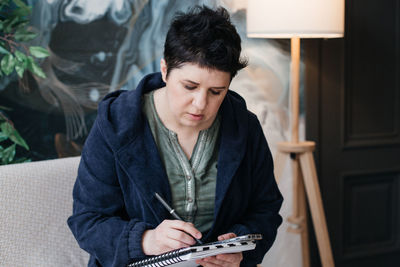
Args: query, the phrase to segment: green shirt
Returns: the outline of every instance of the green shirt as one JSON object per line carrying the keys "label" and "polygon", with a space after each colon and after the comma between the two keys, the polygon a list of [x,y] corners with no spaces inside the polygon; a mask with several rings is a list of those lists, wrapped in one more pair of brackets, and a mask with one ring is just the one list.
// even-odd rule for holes
{"label": "green shirt", "polygon": [[192,222],[199,231],[203,232],[209,230],[213,222],[217,171],[218,149],[217,145],[220,125],[220,118],[218,114],[210,128],[200,131],[191,158],[189,160],[178,142],[178,137],[176,133],[166,128],[161,121],[155,108],[154,101],[154,91],[144,95],[143,110],[146,116],[159,151],[160,156],[167,174],[172,194],[172,205],[175,210],[185,221]]}

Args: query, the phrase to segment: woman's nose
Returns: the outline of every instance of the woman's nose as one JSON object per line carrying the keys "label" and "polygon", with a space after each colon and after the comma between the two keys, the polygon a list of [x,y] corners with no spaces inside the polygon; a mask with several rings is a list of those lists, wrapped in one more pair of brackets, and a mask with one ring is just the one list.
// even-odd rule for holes
{"label": "woman's nose", "polygon": [[192,105],[193,104],[198,110],[204,110],[207,104],[207,93],[202,91],[203,90],[199,90],[194,96]]}

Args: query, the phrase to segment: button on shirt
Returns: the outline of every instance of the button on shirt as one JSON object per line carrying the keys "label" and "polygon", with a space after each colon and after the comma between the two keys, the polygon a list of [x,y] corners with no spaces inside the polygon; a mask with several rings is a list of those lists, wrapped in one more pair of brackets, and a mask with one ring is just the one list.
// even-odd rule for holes
{"label": "button on shirt", "polygon": [[204,232],[210,229],[213,223],[216,181],[217,175],[218,145],[218,140],[220,124],[220,116],[218,115],[210,128],[200,131],[194,148],[190,160],[189,160],[178,142],[178,137],[176,133],[166,128],[161,121],[155,108],[154,101],[154,91],[144,95],[143,102],[143,109],[148,121],[168,177],[172,195],[172,205],[175,210],[185,221],[192,222],[199,231]]}

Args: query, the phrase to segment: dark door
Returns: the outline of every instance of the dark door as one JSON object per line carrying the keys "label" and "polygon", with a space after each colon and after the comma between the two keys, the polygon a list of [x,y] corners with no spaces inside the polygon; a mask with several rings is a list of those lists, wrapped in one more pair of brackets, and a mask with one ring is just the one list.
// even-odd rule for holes
{"label": "dark door", "polygon": [[[400,0],[348,0],[346,4],[346,31],[344,39],[310,40],[303,42],[306,75],[305,79],[306,133],[307,139],[317,141],[316,161],[336,267],[400,267],[400,41]],[[313,235],[311,238],[312,266],[320,266],[317,249]]]}

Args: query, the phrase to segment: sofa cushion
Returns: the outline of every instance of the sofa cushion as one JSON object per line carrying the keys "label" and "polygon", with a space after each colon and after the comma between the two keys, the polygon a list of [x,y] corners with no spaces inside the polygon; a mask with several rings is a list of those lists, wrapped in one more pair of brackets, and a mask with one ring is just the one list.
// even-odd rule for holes
{"label": "sofa cushion", "polygon": [[66,220],[72,213],[72,190],[76,177],[80,157],[69,158],[0,166],[0,266],[87,266],[88,254],[79,247],[68,227]]}

